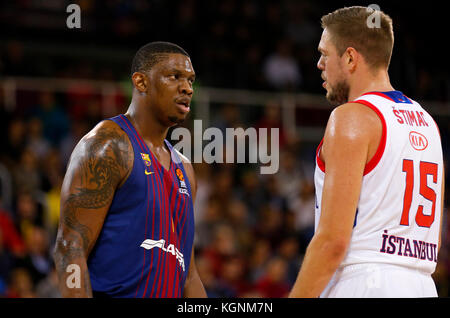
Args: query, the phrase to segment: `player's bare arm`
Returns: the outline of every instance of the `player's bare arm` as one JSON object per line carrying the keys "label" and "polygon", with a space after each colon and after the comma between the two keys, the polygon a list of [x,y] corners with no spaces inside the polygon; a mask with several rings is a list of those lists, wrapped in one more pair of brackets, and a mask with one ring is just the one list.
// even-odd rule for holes
{"label": "player's bare arm", "polygon": [[[79,142],[72,154],[64,180],[61,193],[61,213],[54,254],[55,264],[59,279],[60,291],[64,297],[92,297],[92,293],[87,265],[87,259],[93,247],[100,232],[115,191],[126,179],[133,164],[133,149],[127,136],[113,121],[104,121],[99,124]],[[71,263],[80,267],[80,287],[68,286],[66,281],[71,272],[66,270]]]}
{"label": "player's bare arm", "polygon": [[[188,298],[200,298],[207,297],[206,292],[202,283],[196,267],[195,257],[194,246],[193,246],[191,254],[191,260],[184,288],[184,292],[183,297]],[[188,159],[178,151],[174,149],[182,160],[185,171],[186,171],[187,177],[191,186],[192,199],[195,207],[195,202],[197,187],[197,180],[195,176],[195,172],[192,165]]]}
{"label": "player's bare arm", "polygon": [[321,158],[325,163],[326,170],[321,208],[322,212],[317,230],[307,249],[301,269],[289,297],[318,297],[330,280],[345,256],[350,240],[361,187],[363,174],[366,163],[374,156],[380,140],[382,129],[380,120],[374,111],[363,105],[353,103],[349,103],[336,108],[331,115],[326,129],[321,154]]}

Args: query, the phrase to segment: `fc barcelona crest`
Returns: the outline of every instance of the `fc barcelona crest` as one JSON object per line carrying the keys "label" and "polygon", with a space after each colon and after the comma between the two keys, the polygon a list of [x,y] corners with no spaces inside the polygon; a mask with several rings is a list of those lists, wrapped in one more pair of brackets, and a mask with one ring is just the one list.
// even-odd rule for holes
{"label": "fc barcelona crest", "polygon": [[141,153],[141,156],[144,162],[147,167],[151,166],[151,161],[149,157],[149,154]]}

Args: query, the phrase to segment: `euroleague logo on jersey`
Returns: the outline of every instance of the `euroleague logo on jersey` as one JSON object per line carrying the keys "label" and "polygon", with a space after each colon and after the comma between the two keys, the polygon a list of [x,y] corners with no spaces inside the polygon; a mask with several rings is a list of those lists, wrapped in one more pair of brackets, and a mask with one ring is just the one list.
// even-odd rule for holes
{"label": "euroleague logo on jersey", "polygon": [[428,145],[428,141],[426,137],[424,135],[414,131],[411,131],[409,134],[409,140],[411,145],[415,150],[420,151],[424,150],[426,149]]}
{"label": "euroleague logo on jersey", "polygon": [[184,176],[182,172],[178,167],[176,170],[176,174],[180,182],[180,184],[179,193],[184,194],[188,196],[189,196],[189,194],[185,181]]}

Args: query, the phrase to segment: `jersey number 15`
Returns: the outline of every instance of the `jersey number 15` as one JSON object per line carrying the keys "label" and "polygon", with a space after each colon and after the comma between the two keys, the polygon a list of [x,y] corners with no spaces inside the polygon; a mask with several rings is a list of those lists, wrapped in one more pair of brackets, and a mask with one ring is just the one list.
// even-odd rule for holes
{"label": "jersey number 15", "polygon": [[[431,214],[423,214],[424,206],[419,204],[415,218],[416,224],[422,227],[430,227],[435,218],[436,198],[436,192],[428,186],[428,175],[432,175],[432,182],[436,184],[437,182],[438,165],[430,162],[420,161],[419,169],[420,173],[419,178],[419,194],[428,200],[432,202]],[[406,173],[406,186],[404,195],[403,208],[400,224],[401,225],[409,226],[409,215],[413,196],[414,184],[414,160],[404,159],[403,162],[403,169],[402,171]]]}

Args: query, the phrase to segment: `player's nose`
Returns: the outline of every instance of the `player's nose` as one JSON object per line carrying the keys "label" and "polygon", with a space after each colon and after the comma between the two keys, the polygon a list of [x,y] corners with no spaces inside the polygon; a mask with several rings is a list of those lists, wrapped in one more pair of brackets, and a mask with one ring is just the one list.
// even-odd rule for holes
{"label": "player's nose", "polygon": [[322,57],[320,57],[317,63],[317,68],[322,71],[323,71],[325,67],[324,66],[323,60]]}
{"label": "player's nose", "polygon": [[187,80],[182,80],[179,86],[180,93],[187,95],[189,95],[189,96],[193,94],[193,88],[191,83]]}

